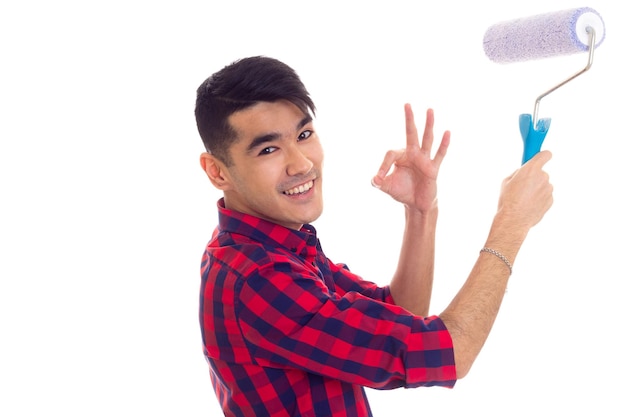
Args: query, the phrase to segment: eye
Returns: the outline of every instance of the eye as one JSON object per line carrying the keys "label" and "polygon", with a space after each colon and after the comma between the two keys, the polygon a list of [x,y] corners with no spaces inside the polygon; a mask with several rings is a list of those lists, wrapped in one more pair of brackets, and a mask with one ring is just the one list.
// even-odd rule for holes
{"label": "eye", "polygon": [[267,147],[262,149],[259,153],[259,155],[264,155],[273,153],[278,148],[271,146],[273,147]]}
{"label": "eye", "polygon": [[306,131],[301,132],[299,136],[298,135],[298,140],[305,140],[309,138],[313,133],[311,130],[304,130]]}

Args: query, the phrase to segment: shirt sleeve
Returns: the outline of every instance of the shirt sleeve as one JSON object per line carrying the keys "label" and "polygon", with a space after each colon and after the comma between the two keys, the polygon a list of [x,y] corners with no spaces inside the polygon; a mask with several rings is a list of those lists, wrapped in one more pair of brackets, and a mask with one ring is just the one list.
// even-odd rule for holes
{"label": "shirt sleeve", "polygon": [[425,318],[412,315],[401,307],[386,303],[355,291],[346,292],[342,295],[329,291],[323,280],[304,266],[288,262],[279,262],[261,266],[237,285],[237,319],[242,332],[253,353],[254,360],[261,366],[281,368],[296,368],[346,382],[378,389],[389,389],[398,387],[439,386],[453,387],[456,379],[452,340],[443,322],[436,316]]}

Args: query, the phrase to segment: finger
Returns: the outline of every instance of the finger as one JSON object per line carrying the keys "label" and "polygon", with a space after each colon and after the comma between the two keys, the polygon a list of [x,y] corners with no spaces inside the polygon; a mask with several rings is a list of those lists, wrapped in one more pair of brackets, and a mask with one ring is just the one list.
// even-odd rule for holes
{"label": "finger", "polygon": [[414,116],[411,105],[407,103],[404,107],[405,113],[405,118],[406,140],[407,148],[414,146],[420,146],[419,141],[417,130],[415,123]]}
{"label": "finger", "polygon": [[434,113],[433,109],[428,108],[426,114],[426,119],[422,141],[422,150],[430,155],[434,138],[433,136],[434,118]]}
{"label": "finger", "polygon": [[389,150],[386,154],[382,163],[375,177],[371,181],[373,186],[380,188],[383,184],[385,178],[391,169],[394,164],[402,155],[403,151],[393,150]]}
{"label": "finger", "polygon": [[442,139],[437,152],[433,160],[436,166],[439,167],[447,153],[450,143],[451,131],[445,131],[443,135]]}

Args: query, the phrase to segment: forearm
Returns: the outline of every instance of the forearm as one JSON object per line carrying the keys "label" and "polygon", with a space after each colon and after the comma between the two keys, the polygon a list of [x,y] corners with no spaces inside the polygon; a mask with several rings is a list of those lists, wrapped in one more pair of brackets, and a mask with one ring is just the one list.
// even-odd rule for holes
{"label": "forearm", "polygon": [[[477,260],[464,285],[450,304],[440,315],[451,335],[453,341],[458,378],[466,375],[483,346],[492,328],[501,305],[511,272],[507,264],[493,254],[485,252],[480,252]],[[528,230],[507,223],[502,217],[496,216],[486,242],[485,246],[496,250],[505,255],[509,261],[513,264]]]}
{"label": "forearm", "polygon": [[390,283],[390,290],[395,302],[416,315],[427,316],[429,311],[433,283],[435,248],[435,234],[438,212],[436,202],[429,211],[422,213],[411,211],[406,207],[405,212],[406,219],[402,245],[396,271]]}

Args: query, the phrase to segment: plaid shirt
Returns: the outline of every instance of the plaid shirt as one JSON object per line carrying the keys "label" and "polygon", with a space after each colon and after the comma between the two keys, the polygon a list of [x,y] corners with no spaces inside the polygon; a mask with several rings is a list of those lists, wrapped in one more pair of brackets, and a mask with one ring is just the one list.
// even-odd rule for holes
{"label": "plaid shirt", "polygon": [[400,387],[439,386],[452,387],[457,379],[451,338],[442,321],[436,316],[426,318],[415,316],[394,304],[388,287],[379,287],[351,273],[346,266],[333,264],[323,253],[313,227],[307,224],[298,232],[252,216],[225,209],[221,199],[219,203],[219,224],[202,258],[201,268],[200,319],[205,354],[209,364],[211,379],[218,399],[226,416],[372,416],[364,388],[389,389]]}

